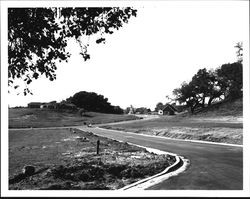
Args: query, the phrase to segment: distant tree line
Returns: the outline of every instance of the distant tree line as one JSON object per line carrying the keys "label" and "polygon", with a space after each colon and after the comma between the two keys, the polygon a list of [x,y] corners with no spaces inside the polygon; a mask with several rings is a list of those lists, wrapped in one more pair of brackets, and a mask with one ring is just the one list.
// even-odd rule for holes
{"label": "distant tree line", "polygon": [[90,92],[82,91],[77,93],[76,93],[72,96],[66,99],[66,102],[71,103],[75,105],[83,110],[88,111],[99,112],[104,113],[123,114],[124,112],[124,110],[118,106],[116,106],[110,105],[112,104],[108,102],[108,98],[106,98],[102,95],[100,95],[94,92]]}
{"label": "distant tree line", "polygon": [[242,63],[242,43],[237,43],[236,47],[237,49],[237,55],[238,59],[237,62],[224,64],[220,67],[214,70],[207,70],[206,68],[200,69],[198,71],[192,78],[191,82],[183,82],[180,88],[173,89],[173,95],[175,96],[175,100],[182,104],[185,103],[187,107],[189,107],[192,113],[198,108],[204,108],[205,106],[209,106],[216,100],[233,100],[242,97],[243,93],[243,76],[242,72],[243,68]]}

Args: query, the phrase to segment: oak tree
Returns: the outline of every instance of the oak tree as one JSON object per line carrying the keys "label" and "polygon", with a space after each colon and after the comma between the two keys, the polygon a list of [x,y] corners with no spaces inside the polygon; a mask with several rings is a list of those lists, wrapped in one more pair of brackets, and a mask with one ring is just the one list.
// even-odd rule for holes
{"label": "oak tree", "polygon": [[88,37],[94,35],[99,35],[95,43],[101,43],[105,42],[105,35],[110,34],[122,27],[124,23],[127,23],[131,16],[136,16],[136,10],[129,7],[122,8],[118,7],[86,7],[82,8],[8,8],[8,85],[16,89],[19,85],[15,85],[15,80],[20,79],[25,83],[24,95],[30,92],[28,86],[33,80],[38,78],[42,75],[52,81],[56,79],[56,61],[67,61],[71,55],[66,49],[68,40],[72,38],[77,41],[81,48],[81,52],[80,53],[85,61],[90,58],[87,48],[89,44],[83,42],[83,37]]}

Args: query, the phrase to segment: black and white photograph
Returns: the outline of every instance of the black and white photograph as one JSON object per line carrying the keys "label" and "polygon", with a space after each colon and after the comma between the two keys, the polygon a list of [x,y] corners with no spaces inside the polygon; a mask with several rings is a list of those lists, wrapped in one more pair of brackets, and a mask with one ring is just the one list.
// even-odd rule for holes
{"label": "black and white photograph", "polygon": [[249,76],[249,1],[129,1],[6,1],[1,2],[1,197],[48,197],[129,197],[133,196],[188,197],[243,197],[250,196],[249,112],[250,108]]}

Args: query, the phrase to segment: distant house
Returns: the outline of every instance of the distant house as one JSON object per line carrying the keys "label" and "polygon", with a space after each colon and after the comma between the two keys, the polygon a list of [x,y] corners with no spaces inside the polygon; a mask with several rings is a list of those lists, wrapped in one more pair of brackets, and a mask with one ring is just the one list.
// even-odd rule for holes
{"label": "distant house", "polygon": [[28,108],[42,108],[42,107],[44,103],[38,102],[32,102],[28,104]]}
{"label": "distant house", "polygon": [[77,110],[77,106],[71,103],[60,103],[58,106],[59,109],[64,109],[73,110]]}
{"label": "distant house", "polygon": [[53,109],[57,109],[59,104],[55,101],[51,101],[53,102],[44,103],[40,102],[32,102],[28,104],[28,108],[42,108],[40,109],[46,108]]}
{"label": "distant house", "polygon": [[175,114],[177,111],[177,109],[173,106],[169,104],[166,104],[162,109],[158,110],[158,114],[161,115],[175,115]]}
{"label": "distant house", "polygon": [[45,104],[45,108],[54,109],[58,109],[59,105],[56,101],[53,101]]}

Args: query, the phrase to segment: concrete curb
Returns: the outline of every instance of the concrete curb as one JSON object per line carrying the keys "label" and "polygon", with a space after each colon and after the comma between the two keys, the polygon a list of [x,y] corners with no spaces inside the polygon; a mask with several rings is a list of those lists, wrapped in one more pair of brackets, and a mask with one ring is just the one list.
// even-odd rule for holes
{"label": "concrete curb", "polygon": [[153,152],[159,154],[167,154],[175,156],[176,160],[174,164],[168,167],[163,171],[157,174],[141,180],[134,183],[126,186],[118,190],[144,190],[169,178],[173,176],[175,176],[184,171],[189,163],[188,160],[175,154],[166,152],[156,149],[149,148],[139,145],[138,145],[131,143],[127,143],[129,144],[144,148],[150,152]]}
{"label": "concrete curb", "polygon": [[[189,163],[189,160],[188,160],[183,157],[179,156],[176,154],[164,151],[139,145],[133,143],[127,142],[128,144],[144,148],[148,151],[151,152],[158,154],[166,154],[170,155],[175,156],[176,160],[176,162],[168,167],[163,171],[157,174],[141,180],[126,186],[118,190],[129,190],[133,189],[139,190],[143,190],[161,182],[168,179],[169,178],[177,175],[185,170]],[[121,142],[125,142],[116,139],[108,138],[114,140]],[[77,128],[80,130],[83,130],[79,128]],[[101,127],[97,127],[95,128],[99,128]]]}

